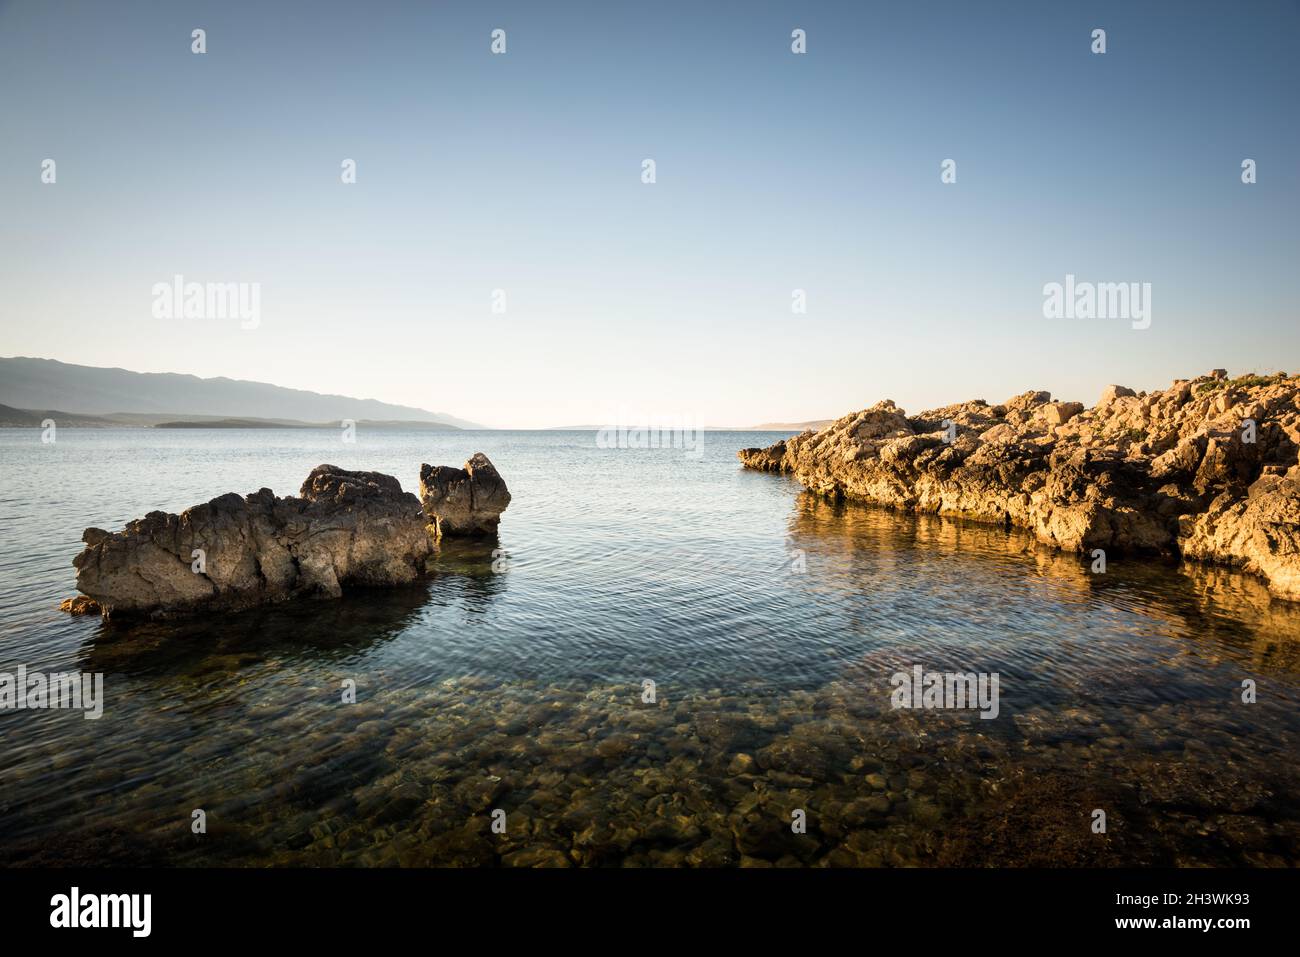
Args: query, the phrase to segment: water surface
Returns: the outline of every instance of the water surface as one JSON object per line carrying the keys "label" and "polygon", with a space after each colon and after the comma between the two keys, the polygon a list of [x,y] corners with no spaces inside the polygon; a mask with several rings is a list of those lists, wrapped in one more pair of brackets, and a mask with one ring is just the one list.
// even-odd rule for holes
{"label": "water surface", "polygon": [[[1112,558],[1103,576],[1016,533],[817,500],[783,477],[741,471],[734,450],[772,442],[778,435],[708,432],[699,462],[676,450],[597,449],[592,433],[487,432],[422,434],[360,430],[354,445],[330,431],[64,430],[47,446],[37,430],[1,430],[0,669],[104,671],[108,704],[99,722],[68,712],[0,712],[0,845],[7,863],[310,865],[761,865],[1136,864],[1293,865],[1300,860],[1300,609],[1270,599],[1258,581],[1231,572]],[[181,623],[120,626],[58,613],[56,603],[75,592],[72,561],[84,526],[115,529],[155,508],[177,511],[226,491],[293,493],[316,464],[388,471],[414,491],[420,463],[458,464],[480,449],[495,462],[514,494],[498,547],[446,547],[424,583]],[[912,666],[1000,674],[1000,716],[982,721],[975,712],[891,710],[889,675]],[[1258,682],[1258,704],[1240,702],[1244,678]],[[192,810],[207,812],[207,834],[191,834]],[[1107,811],[1107,833],[1091,832],[1093,810]],[[344,680],[356,681],[358,703],[341,703]],[[792,811],[806,813],[807,834],[791,833]],[[506,833],[489,829],[495,809],[505,811]],[[643,702],[643,681],[655,682],[655,702]]]}

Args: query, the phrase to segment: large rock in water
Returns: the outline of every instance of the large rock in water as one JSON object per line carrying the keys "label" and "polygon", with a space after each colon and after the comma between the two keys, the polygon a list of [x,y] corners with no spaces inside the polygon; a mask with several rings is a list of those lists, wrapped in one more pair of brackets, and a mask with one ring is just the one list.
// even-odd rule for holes
{"label": "large rock in water", "polygon": [[1274,596],[1300,601],[1300,376],[1243,376],[1232,380],[1218,369],[1208,376],[1174,382],[1169,389],[1139,394],[1121,386],[1108,386],[1096,407],[1085,410],[1079,403],[1053,403],[1048,392],[1026,392],[994,407],[980,400],[906,416],[890,401],[763,449],[746,449],[737,453],[747,468],[790,473],[811,491],[895,508],[1026,528],[1042,541],[1065,549],[1163,552],[1237,567],[1265,578]]}
{"label": "large rock in water", "polygon": [[[279,498],[266,488],[244,497],[231,492],[179,514],[153,512],[116,533],[90,527],[82,536],[87,548],[74,559],[79,590],[101,604],[104,616],[165,618],[207,610],[231,611],[299,596],[338,597],[346,585],[383,586],[414,582],[433,549],[418,498],[402,490],[396,478],[376,472],[353,472],[322,464],[309,474],[297,497]],[[201,567],[196,561],[195,550],[203,552]]]}
{"label": "large rock in water", "polygon": [[477,452],[459,469],[443,466],[422,465],[420,472],[420,496],[425,515],[436,537],[492,537],[497,534],[500,515],[509,505],[511,497],[504,481],[484,453]]}

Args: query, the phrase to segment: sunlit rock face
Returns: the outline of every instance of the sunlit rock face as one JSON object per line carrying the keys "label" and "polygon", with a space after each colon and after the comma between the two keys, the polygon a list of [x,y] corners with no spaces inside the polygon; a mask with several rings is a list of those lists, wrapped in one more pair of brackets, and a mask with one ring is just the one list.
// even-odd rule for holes
{"label": "sunlit rock face", "polygon": [[459,469],[443,466],[422,465],[420,473],[420,496],[425,515],[436,537],[492,538],[497,535],[500,517],[511,501],[511,496],[504,481],[484,453],[477,452]]}
{"label": "sunlit rock face", "polygon": [[433,548],[418,498],[402,490],[397,479],[377,472],[353,472],[321,464],[309,474],[297,497],[278,497],[265,488],[243,497],[232,492],[177,514],[153,512],[114,533],[91,527],[82,534],[86,547],[74,560],[79,591],[98,602],[105,617],[174,617],[204,611],[230,611],[301,596],[338,597],[347,586],[382,586],[409,583],[420,575]]}
{"label": "sunlit rock face", "polygon": [[738,455],[747,468],[790,473],[813,492],[916,511],[1029,528],[1039,540],[1065,549],[1164,552],[1235,566],[1264,577],[1274,595],[1300,601],[1300,377],[1283,375],[1230,378],[1217,369],[1208,376],[1174,382],[1168,389],[1142,393],[1111,384],[1091,410],[1075,402],[1053,402],[1049,392],[1028,391],[996,406],[977,400],[908,416],[890,400],[842,418],[818,432],[807,432],[764,449],[743,449]]}

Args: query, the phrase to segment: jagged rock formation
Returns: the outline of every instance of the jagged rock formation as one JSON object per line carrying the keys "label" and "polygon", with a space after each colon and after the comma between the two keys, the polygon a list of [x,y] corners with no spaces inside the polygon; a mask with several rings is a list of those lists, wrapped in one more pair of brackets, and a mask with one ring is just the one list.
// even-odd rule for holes
{"label": "jagged rock formation", "polygon": [[508,507],[511,497],[505,483],[493,465],[482,452],[473,455],[461,469],[423,464],[420,471],[420,496],[424,512],[435,537],[494,537],[497,533],[501,513]]}
{"label": "jagged rock formation", "polygon": [[1222,369],[1207,376],[1174,382],[1169,389],[1145,393],[1110,385],[1092,410],[1076,402],[1053,402],[1049,393],[1030,391],[993,407],[980,399],[908,416],[890,400],[840,419],[821,431],[804,433],[764,449],[743,449],[738,455],[747,468],[790,473],[811,491],[913,511],[1030,528],[1041,541],[1066,549],[1165,552],[1230,565],[1265,577],[1274,595],[1300,601],[1300,376],[1245,376],[1230,380]]}
{"label": "jagged rock formation", "polygon": [[206,610],[230,611],[299,596],[337,597],[347,585],[397,585],[417,579],[432,548],[418,498],[402,491],[397,479],[380,473],[347,471],[325,464],[310,472],[297,497],[278,498],[267,488],[246,496],[230,493],[176,515],[158,511],[130,523],[118,534],[91,527],[82,534],[86,549],[74,559],[78,590],[100,604],[104,617],[170,617]]}
{"label": "jagged rock formation", "polygon": [[266,488],[244,497],[231,492],[177,515],[155,511],[115,534],[92,527],[83,532],[84,551],[74,559],[80,596],[65,600],[60,609],[76,614],[101,613],[106,617],[176,617],[203,611],[232,611],[301,596],[338,597],[346,586],[386,586],[410,583],[423,574],[438,534],[469,536],[494,534],[511,496],[499,474],[483,453],[476,453],[462,469],[421,466],[421,500],[402,490],[397,478],[377,472],[347,471],[326,464],[311,471],[297,497],[279,498]]}
{"label": "jagged rock formation", "polygon": [[67,612],[75,616],[86,615],[100,615],[103,610],[97,601],[82,595],[78,595],[62,601],[59,606],[59,610]]}

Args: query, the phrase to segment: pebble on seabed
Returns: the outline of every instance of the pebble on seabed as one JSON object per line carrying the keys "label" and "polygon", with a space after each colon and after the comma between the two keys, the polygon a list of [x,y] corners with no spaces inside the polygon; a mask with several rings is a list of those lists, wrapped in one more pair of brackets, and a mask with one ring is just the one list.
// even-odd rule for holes
{"label": "pebble on seabed", "polygon": [[[1300,812],[1279,813],[1271,794],[1300,792],[1300,772],[1293,763],[1265,760],[1266,749],[1238,749],[1229,761],[1203,741],[1233,740],[1219,725],[1229,717],[1210,709],[1150,714],[1151,708],[1114,708],[1105,726],[1087,716],[1031,707],[996,732],[969,715],[882,710],[867,704],[851,681],[786,698],[720,692],[642,706],[634,688],[575,689],[472,680],[382,692],[356,706],[309,705],[272,720],[273,734],[246,736],[240,749],[217,754],[193,737],[179,766],[160,760],[170,744],[157,743],[125,768],[94,761],[88,772],[113,792],[113,801],[80,799],[81,825],[64,841],[15,842],[15,863],[67,862],[87,828],[121,836],[113,847],[139,861],[181,864],[554,867],[581,866],[703,867],[1048,864],[1285,865],[1300,860]],[[19,834],[36,831],[41,807],[22,796],[44,778],[17,773],[6,822]],[[1109,807],[1111,821],[1128,823],[1096,841],[1082,805]],[[158,742],[173,741],[188,718],[165,711]],[[190,835],[187,814],[197,805],[208,811],[208,834]],[[806,834],[791,831],[794,810],[806,812]],[[195,802],[195,776],[216,792]],[[505,811],[505,833],[493,832],[490,814]],[[1151,738],[1153,748],[1125,746],[1140,733]],[[924,755],[911,745],[922,729],[927,735]],[[270,701],[243,703],[252,712]]]}

